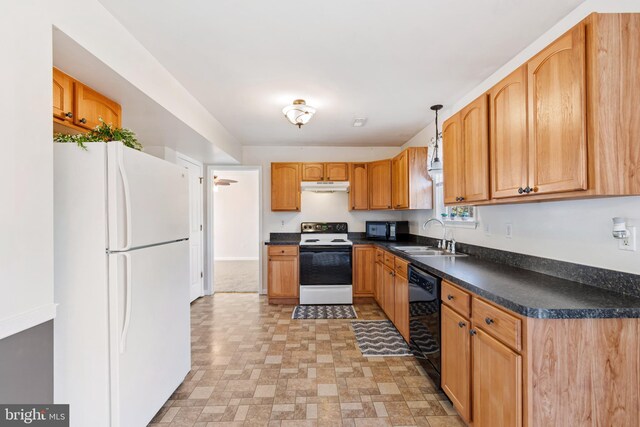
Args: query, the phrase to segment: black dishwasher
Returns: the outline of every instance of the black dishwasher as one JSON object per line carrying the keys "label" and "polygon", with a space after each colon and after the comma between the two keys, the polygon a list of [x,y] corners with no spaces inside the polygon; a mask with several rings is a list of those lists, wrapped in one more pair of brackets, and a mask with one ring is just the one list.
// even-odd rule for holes
{"label": "black dishwasher", "polygon": [[409,264],[409,305],[411,350],[427,373],[433,380],[437,387],[441,388],[441,380],[440,376],[441,364],[440,346],[441,342],[440,325],[440,295],[441,279],[430,274]]}

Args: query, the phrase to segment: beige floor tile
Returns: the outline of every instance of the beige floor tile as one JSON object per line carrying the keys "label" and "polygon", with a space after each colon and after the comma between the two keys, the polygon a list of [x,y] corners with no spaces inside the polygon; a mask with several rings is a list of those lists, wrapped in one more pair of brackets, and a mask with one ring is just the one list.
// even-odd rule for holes
{"label": "beige floor tile", "polygon": [[317,395],[320,396],[336,396],[338,395],[337,386],[336,384],[317,384]]}

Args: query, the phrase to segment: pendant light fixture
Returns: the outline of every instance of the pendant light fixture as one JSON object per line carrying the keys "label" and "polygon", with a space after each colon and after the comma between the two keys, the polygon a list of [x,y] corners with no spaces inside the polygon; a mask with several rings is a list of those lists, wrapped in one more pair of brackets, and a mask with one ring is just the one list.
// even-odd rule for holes
{"label": "pendant light fixture", "polygon": [[434,181],[439,181],[442,176],[443,172],[443,166],[441,161],[439,157],[439,144],[442,140],[442,135],[439,129],[438,122],[438,111],[444,107],[438,104],[430,107],[431,111],[435,111],[435,123],[436,131],[435,138],[432,138],[432,142],[434,143],[432,157],[430,162],[428,166],[428,172],[431,177]]}
{"label": "pendant light fixture", "polygon": [[284,107],[282,111],[286,118],[294,125],[297,125],[300,129],[304,125],[308,123],[317,110],[314,107],[308,106],[303,99],[298,99],[293,101],[291,105]]}

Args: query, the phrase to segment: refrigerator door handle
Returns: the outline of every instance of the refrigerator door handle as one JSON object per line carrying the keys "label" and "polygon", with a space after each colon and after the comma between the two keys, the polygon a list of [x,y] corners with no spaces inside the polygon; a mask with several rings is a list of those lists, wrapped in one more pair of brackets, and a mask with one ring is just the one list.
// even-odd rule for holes
{"label": "refrigerator door handle", "polygon": [[120,339],[120,353],[123,354],[126,350],[126,344],[130,321],[131,317],[132,303],[132,283],[131,276],[132,278],[131,265],[130,254],[126,253],[120,253],[117,255],[123,255],[125,262],[126,273],[125,277],[125,315],[122,329]]}
{"label": "refrigerator door handle", "polygon": [[131,249],[132,239],[131,201],[130,194],[129,183],[125,168],[123,159],[124,155],[124,151],[121,146],[118,152],[118,169],[123,183],[124,201],[126,224],[126,242],[125,246],[118,250],[125,251]]}

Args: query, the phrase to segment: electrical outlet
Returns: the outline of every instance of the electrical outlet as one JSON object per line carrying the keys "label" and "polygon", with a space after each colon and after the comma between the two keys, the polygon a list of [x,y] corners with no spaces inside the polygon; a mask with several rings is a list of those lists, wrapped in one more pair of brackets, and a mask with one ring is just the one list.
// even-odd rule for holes
{"label": "electrical outlet", "polygon": [[512,237],[512,224],[507,222],[506,227],[505,237],[511,239]]}
{"label": "electrical outlet", "polygon": [[619,250],[636,251],[636,227],[628,227],[629,236],[623,239],[619,239]]}

